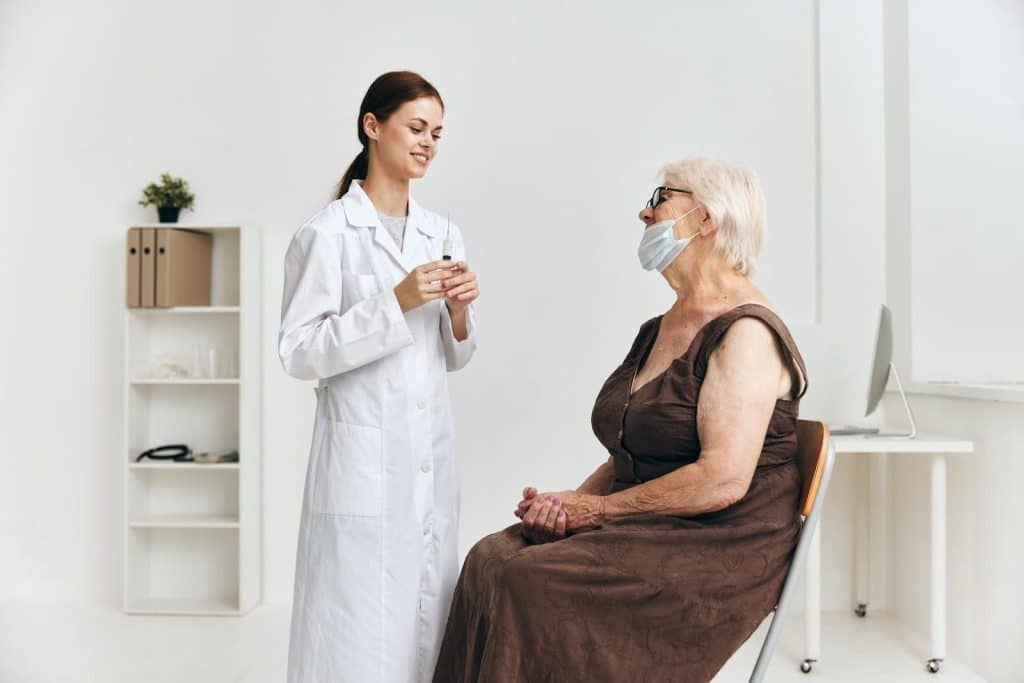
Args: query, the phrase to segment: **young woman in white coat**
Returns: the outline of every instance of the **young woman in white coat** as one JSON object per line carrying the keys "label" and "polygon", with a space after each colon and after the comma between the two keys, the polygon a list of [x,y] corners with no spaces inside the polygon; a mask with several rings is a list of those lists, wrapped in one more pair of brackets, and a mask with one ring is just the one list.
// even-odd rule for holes
{"label": "young woman in white coat", "polygon": [[458,573],[457,540],[459,497],[453,425],[445,373],[465,367],[477,346],[472,303],[478,297],[477,278],[467,265],[459,228],[449,226],[454,254],[444,254],[448,221],[418,205],[409,194],[410,180],[424,176],[438,149],[444,110],[438,90],[414,72],[391,72],[374,81],[363,100],[356,129],[363,148],[344,175],[336,199],[298,229],[286,254],[279,356],[288,375],[317,382],[317,410],[300,523],[287,681],[315,683],[428,681],[431,677]]}

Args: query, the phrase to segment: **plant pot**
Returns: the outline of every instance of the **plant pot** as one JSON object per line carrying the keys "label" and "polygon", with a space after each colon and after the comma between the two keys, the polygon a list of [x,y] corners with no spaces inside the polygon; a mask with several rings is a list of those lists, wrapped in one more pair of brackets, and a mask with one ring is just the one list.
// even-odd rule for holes
{"label": "plant pot", "polygon": [[175,207],[167,206],[165,207],[157,207],[159,222],[164,223],[177,223],[180,211],[180,207]]}

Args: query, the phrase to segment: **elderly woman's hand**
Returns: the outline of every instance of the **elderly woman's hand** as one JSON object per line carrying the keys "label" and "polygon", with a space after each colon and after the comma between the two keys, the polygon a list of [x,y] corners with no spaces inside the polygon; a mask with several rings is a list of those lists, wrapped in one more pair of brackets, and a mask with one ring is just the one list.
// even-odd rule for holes
{"label": "elderly woman's hand", "polygon": [[[569,533],[597,527],[603,522],[604,512],[604,497],[596,495],[579,493],[575,491],[565,491],[553,493],[538,494],[534,488],[526,488],[523,493],[524,499],[519,503],[515,514],[524,520],[524,528],[533,531],[535,527],[540,527],[540,531],[546,534],[557,534],[560,538]],[[565,516],[550,516],[557,503],[557,510]],[[554,503],[544,502],[553,499]]]}
{"label": "elderly woman's hand", "polygon": [[523,491],[524,499],[517,507],[515,514],[523,520],[521,528],[522,535],[537,544],[546,543],[564,538],[566,534],[566,515],[558,500],[550,495],[538,496],[536,490],[528,487]]}

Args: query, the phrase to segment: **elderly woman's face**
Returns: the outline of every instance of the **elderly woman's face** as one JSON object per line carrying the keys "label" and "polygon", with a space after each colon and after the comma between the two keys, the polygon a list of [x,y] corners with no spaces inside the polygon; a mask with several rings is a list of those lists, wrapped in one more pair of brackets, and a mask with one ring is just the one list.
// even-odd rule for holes
{"label": "elderly woman's face", "polygon": [[[639,218],[645,225],[645,229],[656,223],[666,220],[678,219],[695,208],[696,204],[691,194],[680,188],[673,189],[668,187],[663,187],[654,193],[651,201],[639,212]],[[673,227],[673,234],[675,239],[690,236],[695,230],[686,228],[687,221],[679,221]],[[690,215],[695,216],[697,211]]]}

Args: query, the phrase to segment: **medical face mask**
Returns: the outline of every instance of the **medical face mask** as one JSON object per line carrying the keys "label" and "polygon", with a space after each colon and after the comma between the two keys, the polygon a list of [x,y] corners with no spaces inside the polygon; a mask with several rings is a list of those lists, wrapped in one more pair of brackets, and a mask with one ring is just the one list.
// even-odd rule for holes
{"label": "medical face mask", "polygon": [[678,218],[661,221],[651,225],[643,233],[638,249],[639,261],[644,269],[662,271],[677,257],[696,235],[676,240],[672,233],[674,225],[700,207],[696,206]]}

